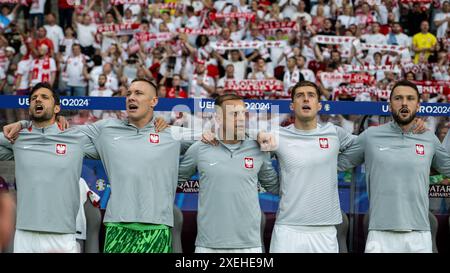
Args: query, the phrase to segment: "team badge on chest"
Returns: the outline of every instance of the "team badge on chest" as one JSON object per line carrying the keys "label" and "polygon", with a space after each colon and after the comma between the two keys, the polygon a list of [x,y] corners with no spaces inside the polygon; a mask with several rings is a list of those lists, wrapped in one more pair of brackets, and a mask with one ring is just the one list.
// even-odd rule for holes
{"label": "team badge on chest", "polygon": [[420,155],[424,155],[425,153],[424,149],[424,145],[418,144],[416,144],[416,154]]}
{"label": "team badge on chest", "polygon": [[249,169],[253,169],[254,165],[254,161],[253,158],[249,157],[246,157],[244,160],[244,164],[245,168]]}
{"label": "team badge on chest", "polygon": [[159,143],[159,135],[157,134],[150,134],[150,135],[149,139],[150,143],[155,143],[155,144]]}
{"label": "team badge on chest", "polygon": [[65,155],[67,152],[67,148],[66,144],[56,144],[56,154],[59,155]]}
{"label": "team badge on chest", "polygon": [[319,142],[320,148],[324,149],[328,149],[329,147],[328,138],[319,138]]}

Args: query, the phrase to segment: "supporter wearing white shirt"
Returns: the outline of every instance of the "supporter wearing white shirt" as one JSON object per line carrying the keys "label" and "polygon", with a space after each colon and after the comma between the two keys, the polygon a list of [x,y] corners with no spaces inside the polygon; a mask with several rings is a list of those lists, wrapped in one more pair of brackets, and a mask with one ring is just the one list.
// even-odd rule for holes
{"label": "supporter wearing white shirt", "polygon": [[224,88],[225,86],[225,81],[228,80],[237,80],[235,77],[235,72],[233,64],[229,63],[231,64],[226,65],[225,70],[225,76],[219,79],[217,85],[218,89],[219,87]]}
{"label": "supporter wearing white shirt", "polygon": [[220,63],[221,61],[222,66],[226,67],[227,65],[232,64],[234,68],[235,74],[234,72],[235,77],[237,80],[241,80],[245,78],[247,74],[247,70],[248,62],[244,55],[243,57],[242,51],[238,50],[232,50],[229,54],[230,60],[223,59],[220,55],[216,54],[216,55],[219,59]]}
{"label": "supporter wearing white shirt", "polygon": [[304,1],[302,0],[300,0],[297,9],[297,11],[292,15],[291,20],[296,21],[300,18],[302,17],[305,18],[306,21],[309,26],[312,22],[312,18],[310,14],[306,12],[305,11],[306,6]]}
{"label": "supporter wearing white shirt", "polygon": [[356,18],[353,14],[353,9],[351,5],[347,4],[344,8],[343,10],[343,14],[338,16],[337,20],[339,20],[344,27],[345,25],[345,28],[349,28],[350,25],[355,24],[356,24]]}
{"label": "supporter wearing white shirt", "polygon": [[188,77],[184,76],[184,78],[188,78],[190,87],[189,92],[189,98],[208,98],[215,90],[215,83],[214,79],[207,75],[207,73],[205,65],[205,61],[201,60],[197,60],[196,69],[194,74],[190,74]]}
{"label": "supporter wearing white shirt", "polygon": [[[105,74],[107,78],[105,87],[106,86],[109,90],[110,89],[114,92],[116,92],[119,88],[119,83],[116,75],[112,70],[112,64],[108,63],[105,63],[103,66],[103,74]],[[96,82],[96,87],[98,86],[98,82]]]}
{"label": "supporter wearing white shirt", "polygon": [[89,88],[89,92],[93,91],[98,85],[98,79],[99,75],[103,73],[102,61],[102,57],[98,55],[94,55],[92,59],[94,66],[91,70],[89,74],[89,83],[88,81]]}
{"label": "supporter wearing white shirt", "polygon": [[61,53],[65,56],[70,56],[71,54],[72,45],[75,43],[79,43],[79,42],[74,36],[74,31],[72,27],[70,26],[68,26],[65,30],[65,34],[64,38],[60,41],[59,47],[61,51]]}
{"label": "supporter wearing white shirt", "polygon": [[63,75],[67,76],[67,85],[71,96],[86,96],[86,88],[87,84],[86,79],[87,70],[86,63],[86,56],[81,53],[81,48],[79,44],[74,44],[72,47],[72,56],[66,57],[64,59]]}
{"label": "supporter wearing white shirt", "polygon": [[197,16],[195,16],[194,10],[192,6],[188,6],[186,9],[187,20],[186,21],[185,26],[186,28],[199,29],[200,27],[200,22]]}
{"label": "supporter wearing white shirt", "polygon": [[76,25],[77,29],[77,37],[80,44],[82,48],[92,48],[91,50],[93,51],[93,46],[95,42],[95,36],[97,31],[97,27],[92,21],[91,17],[88,15],[84,15],[82,24],[78,22]]}
{"label": "supporter wearing white shirt", "polygon": [[297,57],[297,65],[300,71],[304,78],[304,80],[316,83],[316,78],[314,72],[306,67],[306,59],[303,55]]}
{"label": "supporter wearing white shirt", "polygon": [[299,82],[302,77],[300,72],[296,64],[296,58],[293,56],[288,58],[287,63],[287,68],[284,73],[283,79],[284,93],[285,96],[289,95],[291,87],[292,87]]}
{"label": "supporter wearing white shirt", "polygon": [[393,24],[392,31],[386,36],[387,40],[387,44],[393,45],[397,45],[407,47],[407,50],[405,50],[401,53],[402,55],[402,61],[411,60],[411,56],[412,38],[403,33],[402,34],[402,29],[401,25],[397,22]]}
{"label": "supporter wearing white shirt", "polygon": [[28,95],[29,89],[29,74],[30,68],[32,64],[32,58],[30,57],[26,57],[19,61],[15,75],[16,77],[16,86],[15,84],[16,91],[16,95]]}
{"label": "supporter wearing white shirt", "polygon": [[46,37],[50,39],[53,43],[54,47],[54,52],[57,53],[59,52],[59,46],[64,37],[63,29],[58,25],[56,23],[56,19],[55,14],[51,13],[47,15],[47,25],[44,25],[44,29],[45,28],[47,33]]}
{"label": "supporter wearing white shirt", "polygon": [[271,72],[267,71],[267,67],[265,62],[264,59],[260,58],[259,57],[256,61],[256,62],[253,67],[252,72],[248,75],[248,79],[256,80],[260,80],[269,79],[273,78],[273,74]]}
{"label": "supporter wearing white shirt", "polygon": [[386,36],[380,33],[380,27],[379,23],[375,22],[371,24],[372,33],[370,34],[365,34],[361,36],[361,39],[365,40],[365,43],[370,44],[378,44],[378,45],[382,44],[386,44],[387,42]]}
{"label": "supporter wearing white shirt", "polygon": [[[270,48],[270,52],[271,66],[272,68],[276,68],[278,66],[284,66],[286,63],[284,59],[285,58],[282,58],[283,53],[286,51],[287,47],[287,46],[284,46],[286,47],[276,47]],[[281,41],[279,40],[284,40],[283,37],[283,33],[281,30],[277,30],[275,38],[275,40]],[[286,44],[287,45],[287,41],[286,40]]]}
{"label": "supporter wearing white shirt", "polygon": [[300,0],[281,0],[279,3],[280,8],[282,9],[282,13],[284,18],[289,17],[287,18],[292,18],[293,14],[296,12],[297,8],[295,7],[299,4]]}
{"label": "supporter wearing white shirt", "polygon": [[[89,93],[89,96],[102,97],[112,97],[113,93],[112,89],[107,88],[106,85],[107,78],[105,74],[100,74],[98,77],[98,86],[93,90]],[[103,110],[93,110],[93,115],[98,118],[101,118],[103,114]]]}
{"label": "supporter wearing white shirt", "polygon": [[317,16],[317,9],[319,5],[323,6],[323,16],[327,18],[331,18],[331,10],[329,5],[325,4],[324,5],[324,0],[319,0],[317,4],[312,7],[310,14],[313,16]]}
{"label": "supporter wearing white shirt", "polygon": [[450,5],[449,1],[445,1],[442,7],[442,11],[434,16],[434,22],[437,27],[437,33],[436,37],[439,39],[440,38],[445,38],[448,27],[448,25],[450,21]]}
{"label": "supporter wearing white shirt", "polygon": [[123,8],[124,10],[128,10],[128,9],[132,12],[132,16],[134,20],[134,21],[138,21],[140,12],[141,12],[141,6],[138,4],[124,4]]}

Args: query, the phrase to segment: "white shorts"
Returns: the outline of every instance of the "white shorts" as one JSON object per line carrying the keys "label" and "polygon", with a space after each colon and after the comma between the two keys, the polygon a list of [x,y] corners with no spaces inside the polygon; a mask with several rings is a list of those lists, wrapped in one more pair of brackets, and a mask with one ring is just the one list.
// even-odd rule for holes
{"label": "white shorts", "polygon": [[382,231],[370,230],[368,236],[366,243],[365,252],[368,253],[432,253],[432,239],[430,231],[418,231],[402,232],[386,231]]}
{"label": "white shorts", "polygon": [[230,249],[220,248],[214,248],[198,247],[198,245],[195,249],[195,253],[262,253],[262,247],[248,248],[237,248],[239,249],[234,248]]}
{"label": "white shorts", "polygon": [[297,226],[279,225],[275,224],[272,235],[270,247],[270,253],[339,253],[339,247],[337,237],[337,232],[335,226],[313,226],[309,227],[303,226]]}
{"label": "white shorts", "polygon": [[76,243],[75,234],[62,234],[52,233],[36,232],[21,230],[17,229],[15,233],[14,242],[14,253],[77,253],[77,248]]}

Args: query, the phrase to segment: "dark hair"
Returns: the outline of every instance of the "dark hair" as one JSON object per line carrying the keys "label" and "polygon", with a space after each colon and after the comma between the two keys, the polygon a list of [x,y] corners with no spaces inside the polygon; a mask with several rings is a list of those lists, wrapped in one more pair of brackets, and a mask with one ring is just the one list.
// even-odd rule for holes
{"label": "dark hair", "polygon": [[202,35],[204,34],[197,36],[195,43],[196,47],[198,48],[202,46],[202,38],[205,37],[206,39],[205,45],[208,44],[209,40],[209,37],[206,35]]}
{"label": "dark hair", "polygon": [[186,8],[186,12],[190,12],[194,13],[195,11],[194,7],[192,6],[187,6]]}
{"label": "dark hair", "polygon": [[102,56],[98,55],[94,55],[92,58],[93,61],[95,66],[99,66],[102,65]]}
{"label": "dark hair", "polygon": [[373,55],[374,59],[377,54],[378,56],[379,54],[380,58],[382,58],[382,54],[379,52],[375,52]]}
{"label": "dark hair", "polygon": [[156,95],[157,97],[158,95],[158,89],[157,85],[153,82],[144,78],[137,78],[131,81],[133,82],[130,83],[138,82],[140,81],[148,83],[148,84],[154,88]]}
{"label": "dark hair", "polygon": [[415,90],[419,101],[420,99],[420,94],[418,89],[416,85],[410,81],[403,79],[404,80],[397,81],[394,85],[391,90],[390,97],[389,99],[391,100],[395,89],[398,87],[403,86],[409,87]]}
{"label": "dark hair", "polygon": [[55,103],[55,105],[60,105],[60,99],[58,94],[52,89],[51,85],[47,82],[40,82],[33,86],[30,93],[28,98],[31,102],[31,98],[34,93],[38,90],[42,88],[50,90],[54,99]]}
{"label": "dark hair", "polygon": [[319,88],[315,83],[308,81],[300,81],[293,86],[291,90],[291,99],[293,103],[295,95],[297,89],[303,87],[312,87],[315,89],[318,96],[318,100],[320,101],[320,99],[321,93]]}
{"label": "dark hair", "polygon": [[243,102],[243,97],[237,95],[232,93],[228,94],[221,95],[215,98],[215,106],[220,108],[225,101],[236,100],[242,100]]}

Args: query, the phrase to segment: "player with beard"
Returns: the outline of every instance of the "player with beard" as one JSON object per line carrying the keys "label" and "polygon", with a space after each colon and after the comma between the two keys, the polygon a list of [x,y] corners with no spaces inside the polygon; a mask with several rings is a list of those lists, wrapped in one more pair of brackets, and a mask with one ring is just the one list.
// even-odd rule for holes
{"label": "player with beard", "polygon": [[34,253],[47,252],[76,252],[76,218],[79,206],[79,181],[81,173],[83,159],[85,155],[96,159],[97,154],[89,138],[77,130],[68,130],[62,131],[56,123],[56,117],[60,110],[59,98],[48,83],[39,83],[33,87],[29,96],[30,105],[29,112],[32,122],[30,126],[20,131],[18,140],[12,145],[6,138],[0,135],[0,160],[15,160],[15,172],[17,191],[17,220],[14,241],[14,252],[30,252]]}
{"label": "player with beard", "polygon": [[[191,141],[183,141],[182,134],[177,137],[177,133],[183,133],[180,127],[172,127],[160,133],[161,126],[155,125],[155,117],[152,112],[158,101],[156,87],[153,83],[143,79],[135,79],[130,85],[126,95],[127,120],[111,119],[102,120],[92,124],[74,127],[89,137],[98,152],[109,178],[112,193],[107,205],[104,220],[106,227],[105,252],[137,253],[160,252],[171,252],[171,234],[170,229],[173,225],[173,206],[177,183],[179,155],[183,144],[191,144]],[[15,129],[11,127],[4,131],[9,138],[14,134]],[[77,187],[76,197],[79,205],[79,192]],[[21,141],[21,135],[17,141]]]}
{"label": "player with beard", "polygon": [[356,138],[354,143],[339,156],[339,168],[344,169],[351,168],[365,162],[366,178],[369,201],[369,232],[366,244],[365,252],[371,253],[378,252],[413,252],[432,253],[432,241],[428,216],[429,206],[428,196],[430,168],[431,166],[446,176],[450,176],[450,156],[433,132],[428,131],[422,134],[412,134],[413,121],[419,108],[419,93],[416,85],[406,80],[396,82],[392,89],[389,105],[394,121],[377,127],[371,127]]}

